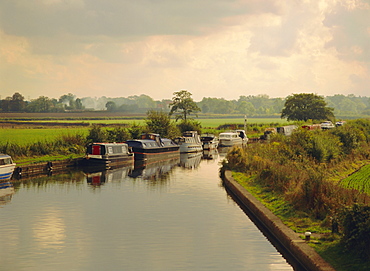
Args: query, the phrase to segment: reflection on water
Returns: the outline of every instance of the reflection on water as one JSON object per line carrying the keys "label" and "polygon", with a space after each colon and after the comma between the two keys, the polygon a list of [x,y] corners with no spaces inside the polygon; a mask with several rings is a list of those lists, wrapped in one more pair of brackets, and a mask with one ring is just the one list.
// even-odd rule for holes
{"label": "reflection on water", "polygon": [[230,197],[220,185],[219,170],[220,155],[212,154],[213,159],[202,159],[204,152],[193,155],[183,155],[175,159],[153,163],[135,163],[134,167],[124,167],[100,172],[82,171],[69,172],[65,174],[14,182],[15,191],[11,203],[0,207],[0,270],[42,270],[149,270],[153,271],[174,270],[208,270],[215,271],[234,270],[292,270],[292,268]]}
{"label": "reflection on water", "polygon": [[0,184],[0,205],[4,205],[11,201],[11,199],[14,193],[14,188],[12,183],[8,180],[9,181],[1,181]]}
{"label": "reflection on water", "polygon": [[97,171],[89,169],[85,169],[84,172],[86,176],[87,180],[87,183],[94,186],[98,186],[104,184],[104,183],[115,182],[119,182],[129,175],[132,171],[133,169],[133,165],[129,165],[122,167],[118,167],[110,169],[105,169],[101,171]]}
{"label": "reflection on water", "polygon": [[66,235],[65,224],[61,212],[57,208],[49,207],[42,213],[35,218],[35,222],[32,226],[33,233],[33,237],[37,244],[35,248],[40,250],[47,249],[58,249],[62,248],[65,242]]}
{"label": "reflection on water", "polygon": [[190,169],[194,169],[198,167],[200,164],[202,156],[202,152],[197,152],[195,153],[181,153],[180,156],[180,166],[184,168]]}
{"label": "reflection on water", "polygon": [[143,180],[149,180],[158,182],[159,181],[166,181],[170,176],[171,172],[175,166],[179,163],[181,157],[177,156],[166,160],[154,161],[142,161],[144,160],[135,161],[134,165],[134,169],[128,176],[132,178],[140,178]]}
{"label": "reflection on water", "polygon": [[203,152],[202,159],[209,160],[214,160],[218,158],[218,150],[216,149],[212,149],[210,150],[203,150]]}

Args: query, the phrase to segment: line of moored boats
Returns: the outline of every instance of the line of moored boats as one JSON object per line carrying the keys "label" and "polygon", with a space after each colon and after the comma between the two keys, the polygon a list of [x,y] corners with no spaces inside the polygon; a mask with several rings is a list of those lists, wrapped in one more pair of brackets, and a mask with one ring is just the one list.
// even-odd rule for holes
{"label": "line of moored boats", "polygon": [[[238,130],[221,133],[218,138],[212,134],[204,134],[200,135],[195,131],[187,131],[180,137],[173,139],[161,138],[159,134],[149,133],[142,135],[140,139],[136,139],[128,140],[122,143],[92,143],[87,146],[86,155],[78,165],[85,166],[89,166],[101,168],[108,168],[132,162],[135,160],[155,160],[168,159],[181,153],[191,153],[200,152],[204,150],[208,150],[217,149],[219,146],[228,147],[235,145],[247,144],[248,140],[244,130]],[[10,155],[4,154],[0,154],[0,181],[5,181],[11,178],[16,165],[13,161]]]}
{"label": "line of moored boats", "polygon": [[88,146],[86,157],[82,163],[89,166],[100,166],[109,167],[135,160],[157,160],[170,158],[181,153],[190,153],[201,152],[205,150],[217,149],[219,146],[228,147],[235,145],[247,144],[248,139],[244,130],[237,130],[221,133],[218,138],[212,134],[204,134],[200,135],[195,131],[185,131],[182,136],[173,140],[166,138],[161,138],[159,134],[151,133],[143,134],[140,139],[136,139],[128,140],[123,143],[93,143]]}

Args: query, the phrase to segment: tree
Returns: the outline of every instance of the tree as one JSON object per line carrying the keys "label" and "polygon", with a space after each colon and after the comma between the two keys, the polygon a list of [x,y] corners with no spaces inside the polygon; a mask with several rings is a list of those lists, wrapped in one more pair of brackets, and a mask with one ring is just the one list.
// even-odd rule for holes
{"label": "tree", "polygon": [[185,90],[182,90],[178,92],[174,92],[174,98],[173,96],[172,101],[170,104],[171,109],[169,114],[171,115],[176,114],[176,120],[181,119],[185,121],[187,121],[188,117],[191,113],[196,113],[201,111],[201,110],[193,100],[191,97],[191,93]]}
{"label": "tree", "polygon": [[281,118],[287,118],[287,120],[302,120],[306,121],[310,119],[315,120],[319,120],[330,119],[334,117],[333,108],[328,107],[323,97],[317,95],[312,93],[310,94],[303,93],[299,94],[295,94],[288,96],[286,100],[283,108],[281,114]]}
{"label": "tree", "polygon": [[43,96],[41,96],[38,98],[33,100],[28,104],[27,109],[28,112],[43,112],[41,113],[51,112],[54,107],[54,105],[51,99],[47,97]]}
{"label": "tree", "polygon": [[161,137],[170,138],[174,138],[180,135],[179,129],[171,122],[170,116],[166,113],[162,111],[158,111],[150,110],[147,113],[147,117],[145,121],[148,129],[148,131],[155,133],[160,134]]}
{"label": "tree", "polygon": [[75,109],[75,98],[76,96],[71,93],[67,93],[69,94],[63,95],[59,98],[59,102],[64,104],[65,108],[65,109],[72,110],[70,109]]}
{"label": "tree", "polygon": [[24,110],[26,106],[26,102],[24,101],[24,97],[19,93],[17,92],[13,94],[10,106],[10,111],[19,112],[24,111]]}
{"label": "tree", "polygon": [[110,101],[108,101],[105,106],[107,109],[107,111],[112,112],[116,111],[117,107],[115,103],[116,102]]}

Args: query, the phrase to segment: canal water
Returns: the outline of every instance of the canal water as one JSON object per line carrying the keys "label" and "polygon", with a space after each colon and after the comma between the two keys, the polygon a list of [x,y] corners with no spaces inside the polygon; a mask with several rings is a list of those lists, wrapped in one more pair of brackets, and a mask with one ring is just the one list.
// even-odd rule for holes
{"label": "canal water", "polygon": [[227,193],[223,187],[219,175],[220,162],[225,154],[215,152],[195,155],[185,155],[169,160],[114,169],[105,172],[83,171],[73,171],[58,175],[41,177],[13,182],[14,190],[0,196],[0,271],[37,270],[136,270],[140,271],[187,270],[195,271],[200,270],[224,271],[249,270],[294,270]]}

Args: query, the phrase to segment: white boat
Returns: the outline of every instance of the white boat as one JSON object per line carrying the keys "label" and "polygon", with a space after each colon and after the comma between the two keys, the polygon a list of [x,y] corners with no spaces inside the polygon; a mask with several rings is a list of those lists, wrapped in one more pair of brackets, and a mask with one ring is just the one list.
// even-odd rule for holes
{"label": "white boat", "polygon": [[11,156],[4,154],[0,154],[0,180],[7,180],[11,178],[14,171],[14,169],[16,165],[13,161],[11,157]]}
{"label": "white boat", "polygon": [[174,142],[179,145],[180,145],[180,153],[182,153],[201,152],[203,150],[202,143],[198,134],[197,131],[186,131],[188,132],[184,132],[182,137],[177,137],[179,138],[174,139]]}
{"label": "white boat", "polygon": [[219,142],[217,137],[213,134],[202,134],[201,136],[201,140],[203,148],[203,150],[206,150],[217,149],[218,145]]}
{"label": "white boat", "polygon": [[248,140],[249,140],[245,132],[245,130],[231,130],[233,131],[224,132],[219,134],[219,146],[224,147],[230,147],[236,145],[242,145],[247,144]]}

